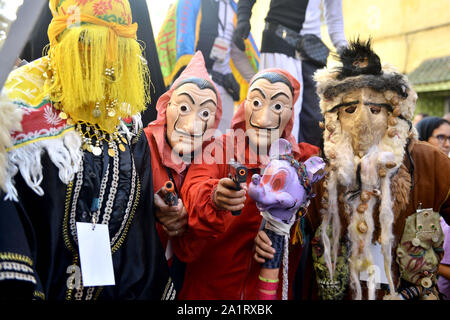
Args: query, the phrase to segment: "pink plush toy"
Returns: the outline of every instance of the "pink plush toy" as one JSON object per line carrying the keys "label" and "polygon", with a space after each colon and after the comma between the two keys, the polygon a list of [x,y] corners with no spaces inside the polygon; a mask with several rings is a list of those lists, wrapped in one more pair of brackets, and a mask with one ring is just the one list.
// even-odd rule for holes
{"label": "pink plush toy", "polygon": [[265,169],[262,177],[256,173],[252,177],[252,181],[249,186],[248,193],[255,202],[263,217],[265,223],[264,230],[270,239],[275,250],[274,258],[262,264],[260,275],[259,299],[276,299],[276,291],[278,287],[278,277],[281,260],[281,254],[284,250],[283,265],[283,299],[287,299],[287,267],[288,245],[291,225],[296,221],[296,214],[300,209],[308,206],[309,200],[313,195],[311,191],[312,185],[323,177],[325,164],[322,158],[313,156],[303,163],[297,161],[293,158],[291,145],[286,139],[279,139],[272,144],[269,154],[271,160]]}

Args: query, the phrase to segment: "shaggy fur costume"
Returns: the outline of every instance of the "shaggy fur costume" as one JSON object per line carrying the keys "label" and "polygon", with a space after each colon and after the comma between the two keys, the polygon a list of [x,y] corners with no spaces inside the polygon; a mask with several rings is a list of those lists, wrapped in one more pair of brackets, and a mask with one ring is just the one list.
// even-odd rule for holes
{"label": "shaggy fur costume", "polygon": [[[340,60],[343,65],[333,70],[325,68],[316,72],[315,77],[318,87],[317,91],[320,98],[320,106],[325,119],[324,150],[328,163],[328,170],[325,195],[322,201],[322,231],[326,230],[330,223],[332,227],[332,240],[326,232],[322,232],[322,240],[324,244],[324,257],[331,276],[334,272],[332,261],[337,261],[337,254],[342,225],[348,226],[346,232],[350,240],[351,253],[350,262],[350,279],[355,299],[362,299],[362,291],[359,279],[359,273],[367,270],[369,274],[368,287],[368,299],[375,299],[375,274],[371,272],[373,264],[370,245],[376,234],[380,234],[377,238],[381,245],[385,264],[385,269],[391,293],[395,292],[391,269],[392,261],[392,250],[394,238],[392,228],[395,218],[395,213],[406,205],[411,181],[409,174],[402,165],[408,140],[417,134],[411,123],[417,97],[407,78],[388,65],[381,66],[379,58],[370,48],[370,41],[362,45],[358,40],[341,53]],[[363,137],[371,146],[365,153],[353,149],[350,134],[342,130],[336,106],[340,103],[339,96],[344,92],[362,88],[370,88],[378,92],[383,93],[389,105],[387,109],[387,129],[385,135],[378,141],[372,136]],[[349,219],[348,223],[342,223],[337,199],[344,199],[346,213],[343,215]],[[396,190],[396,198],[392,197],[392,190]]]}

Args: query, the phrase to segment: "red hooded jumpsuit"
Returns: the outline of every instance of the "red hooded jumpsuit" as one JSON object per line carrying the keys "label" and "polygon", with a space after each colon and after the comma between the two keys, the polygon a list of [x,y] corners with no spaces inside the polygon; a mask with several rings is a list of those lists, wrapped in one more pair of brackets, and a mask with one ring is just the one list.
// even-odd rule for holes
{"label": "red hooded jumpsuit", "polygon": [[[181,81],[188,78],[193,77],[205,79],[212,83],[218,92],[207,71],[202,53],[198,51],[184,70],[173,84],[170,89],[159,98],[156,107],[158,113],[157,119],[152,122],[144,129],[151,151],[151,163],[153,175],[153,188],[156,193],[169,179],[168,169],[173,177],[178,193],[180,191],[189,165],[182,161],[173,162],[173,158],[178,156],[172,153],[172,148],[168,143],[166,137],[166,110],[174,90]],[[217,128],[221,118],[222,112],[222,104],[219,94],[217,97],[217,107],[215,115],[215,121],[213,125],[213,129]],[[157,229],[164,249],[166,249],[168,244],[168,236],[162,228],[161,224],[157,222]],[[169,247],[169,252],[166,251],[166,256],[169,260],[171,256]]]}
{"label": "red hooded jumpsuit", "polygon": [[[174,251],[180,260],[187,262],[187,267],[183,287],[179,295],[179,299],[216,299],[221,300],[256,299],[256,288],[260,266],[253,258],[254,250],[254,240],[260,227],[262,218],[253,200],[247,195],[245,205],[239,216],[234,216],[228,211],[219,210],[212,201],[212,196],[220,179],[228,176],[229,168],[227,164],[230,156],[238,159],[244,156],[244,148],[238,152],[235,146],[231,150],[226,150],[226,139],[234,139],[228,133],[215,141],[223,151],[224,157],[222,163],[202,164],[194,164],[190,167],[181,191],[182,197],[189,216],[189,225],[188,230],[183,237],[174,239],[173,244]],[[301,161],[307,160],[310,156],[318,154],[319,149],[304,142],[297,145],[294,138],[291,134],[294,120],[294,111],[281,136],[291,142],[295,158]],[[252,173],[260,173],[264,165],[259,158],[256,164],[248,164],[249,154],[254,151],[245,143],[245,164],[249,170],[247,178],[247,185],[251,180]],[[245,131],[244,101],[234,116],[232,122],[232,129],[241,129]],[[280,73],[289,79],[294,89],[294,104],[299,95],[300,86],[297,80],[284,70],[276,69],[267,69],[267,71]]]}

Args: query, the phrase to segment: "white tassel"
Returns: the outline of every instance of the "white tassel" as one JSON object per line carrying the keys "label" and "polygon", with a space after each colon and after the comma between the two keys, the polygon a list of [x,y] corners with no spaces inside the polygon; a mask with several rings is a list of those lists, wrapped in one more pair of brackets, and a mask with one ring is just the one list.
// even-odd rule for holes
{"label": "white tassel", "polygon": [[18,170],[19,169],[8,160],[7,164],[5,174],[6,172],[5,185],[5,190],[6,194],[4,198],[5,201],[12,201],[19,202],[17,189],[15,188],[12,177],[13,177],[17,174]]}
{"label": "white tassel", "polygon": [[[362,291],[359,279],[359,266],[356,266],[357,262],[353,257],[351,257],[349,266],[350,272],[350,285],[354,293],[354,297],[353,295],[354,300],[362,300]],[[354,243],[351,243],[352,249],[352,253],[353,251],[354,250],[358,250],[358,245]]]}
{"label": "white tassel", "polygon": [[137,115],[132,116],[133,128],[133,132],[136,136],[139,132],[143,127],[142,118],[140,113],[136,114]]}
{"label": "white tassel", "polygon": [[351,254],[349,267],[350,275],[350,284],[354,292],[354,300],[362,300],[362,291],[359,279],[359,274],[361,267],[362,260],[360,259],[359,248],[359,236],[357,231],[358,215],[356,211],[357,204],[354,202],[350,204],[352,212],[351,219],[348,228],[348,234],[351,246]]}
{"label": "white tassel", "polygon": [[51,160],[59,170],[59,176],[60,180],[66,184],[72,180],[74,174],[72,170],[73,169],[72,162],[69,151],[65,148],[62,140],[56,139],[51,140],[46,140],[41,142],[42,145],[46,150]]}
{"label": "white tassel", "polygon": [[[81,136],[74,131],[70,132],[68,132],[64,137],[64,144],[68,150],[73,163],[73,172],[78,172],[80,167],[81,162],[83,157],[83,153],[81,148],[82,142]],[[68,181],[70,182],[73,178],[73,177]]]}
{"label": "white tassel", "polygon": [[41,159],[41,155],[44,151],[42,145],[38,142],[36,142],[13,150],[8,153],[9,157],[9,161],[18,168],[24,180],[29,187],[37,194],[41,196],[45,193],[40,186],[43,178]]}
{"label": "white tassel", "polygon": [[332,234],[333,242],[332,251],[333,261],[332,268],[332,272],[330,272],[331,279],[334,279],[334,276],[337,259],[339,248],[340,237],[341,229],[341,224],[340,220],[338,204],[337,185],[337,177],[335,173],[331,171],[330,178],[328,182],[328,198],[329,196],[328,207],[329,213],[331,213],[332,223]]}
{"label": "white tassel", "polygon": [[330,274],[330,278],[333,279],[334,277],[333,272],[333,268],[331,260],[331,253],[330,240],[327,233],[328,226],[330,222],[330,217],[328,212],[326,212],[323,216],[322,222],[321,225],[321,239],[324,247],[324,251],[323,256],[328,270]]}
{"label": "white tassel", "polygon": [[33,142],[29,144],[12,150],[8,152],[8,157],[6,186],[7,192],[4,200],[9,200],[18,201],[18,195],[13,180],[19,170],[25,182],[34,192],[40,196],[44,196],[44,191],[40,185],[43,179],[43,170],[41,162],[41,157],[44,151],[47,151],[52,162],[58,169],[59,177],[64,184],[68,184],[73,178],[79,167],[82,160],[81,139],[76,131],[69,131],[62,137]]}
{"label": "white tassel", "polygon": [[368,273],[368,300],[375,300],[376,280],[375,275],[372,271],[373,265],[373,258],[371,248],[371,243],[374,231],[373,209],[375,205],[376,201],[372,196],[368,203],[368,208],[364,214],[364,218],[368,227],[367,233],[363,236],[365,246],[363,254],[369,265],[366,269]]}
{"label": "white tassel", "polygon": [[395,287],[393,281],[391,270],[392,260],[392,247],[394,238],[392,230],[393,223],[394,219],[394,215],[392,209],[392,203],[390,185],[389,174],[381,180],[381,193],[382,195],[380,207],[381,242],[382,251],[384,258],[384,264],[386,276],[389,284],[390,294],[395,294],[396,292]]}
{"label": "white tassel", "polygon": [[135,134],[129,130],[127,126],[121,121],[119,125],[119,126],[118,130],[120,134],[122,134],[126,136],[128,141],[131,141]]}

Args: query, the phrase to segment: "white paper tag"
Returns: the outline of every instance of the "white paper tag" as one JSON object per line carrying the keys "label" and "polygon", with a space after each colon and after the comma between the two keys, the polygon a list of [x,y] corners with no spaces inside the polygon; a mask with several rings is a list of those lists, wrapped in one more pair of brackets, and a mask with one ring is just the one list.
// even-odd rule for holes
{"label": "white paper tag", "polygon": [[[372,266],[375,273],[375,280],[376,284],[388,284],[387,276],[386,275],[384,265],[384,257],[383,257],[381,245],[377,242],[376,244],[371,244],[371,249],[373,261],[373,266]],[[360,280],[362,280],[367,281],[369,277],[367,271],[362,271],[364,272],[360,272]]]}
{"label": "white paper tag", "polygon": [[82,278],[84,286],[102,286],[115,285],[115,280],[112,259],[108,226],[105,224],[95,224],[94,231],[92,223],[88,223],[76,222]]}
{"label": "white paper tag", "polygon": [[223,61],[226,57],[227,51],[228,53],[229,44],[226,40],[220,37],[216,37],[215,41],[211,50],[210,57],[211,59],[219,61]]}

